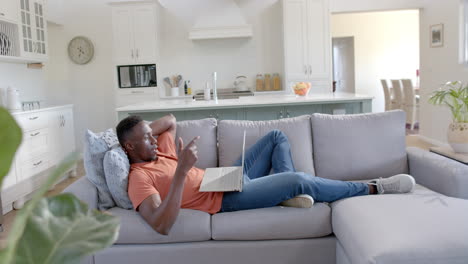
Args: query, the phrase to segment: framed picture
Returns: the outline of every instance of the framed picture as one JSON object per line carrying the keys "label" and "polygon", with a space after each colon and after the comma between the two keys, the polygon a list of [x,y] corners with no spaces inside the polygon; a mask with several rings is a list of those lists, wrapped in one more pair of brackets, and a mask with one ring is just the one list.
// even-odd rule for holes
{"label": "framed picture", "polygon": [[444,29],[443,24],[437,24],[435,25],[431,25],[430,28],[430,43],[431,47],[442,47],[444,42]]}

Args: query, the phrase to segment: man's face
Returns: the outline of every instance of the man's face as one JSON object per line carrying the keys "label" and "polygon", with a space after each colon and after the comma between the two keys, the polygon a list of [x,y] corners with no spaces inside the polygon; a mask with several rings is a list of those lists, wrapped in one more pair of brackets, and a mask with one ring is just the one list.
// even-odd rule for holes
{"label": "man's face", "polygon": [[157,157],[157,141],[152,134],[152,130],[146,122],[142,121],[135,126],[132,130],[132,133],[128,139],[126,145],[126,150],[136,159],[147,162],[155,160]]}

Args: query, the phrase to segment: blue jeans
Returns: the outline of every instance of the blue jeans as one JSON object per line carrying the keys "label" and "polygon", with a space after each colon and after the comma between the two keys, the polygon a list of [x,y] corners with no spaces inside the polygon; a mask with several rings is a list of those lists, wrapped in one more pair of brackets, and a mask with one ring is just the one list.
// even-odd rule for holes
{"label": "blue jeans", "polygon": [[[291,156],[290,147],[288,140],[284,133],[278,130],[273,130],[258,141],[245,153],[244,174],[244,183],[242,192],[225,192],[223,198],[221,211],[225,212],[270,207],[276,206],[283,201],[290,199],[301,194],[307,194],[314,198],[315,202],[330,202],[349,197],[364,195],[369,194],[369,186],[365,183],[338,181],[317,177],[301,172],[296,172]],[[233,166],[240,166],[241,160],[239,159]],[[272,169],[273,174],[269,174]]]}

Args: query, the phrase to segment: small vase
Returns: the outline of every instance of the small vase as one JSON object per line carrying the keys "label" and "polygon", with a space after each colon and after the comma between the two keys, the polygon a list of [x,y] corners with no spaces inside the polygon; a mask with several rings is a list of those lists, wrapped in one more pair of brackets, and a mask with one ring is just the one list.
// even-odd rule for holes
{"label": "small vase", "polygon": [[449,125],[449,126],[447,134],[448,138],[448,141],[452,148],[456,153],[468,153],[468,123],[458,123],[454,122]]}

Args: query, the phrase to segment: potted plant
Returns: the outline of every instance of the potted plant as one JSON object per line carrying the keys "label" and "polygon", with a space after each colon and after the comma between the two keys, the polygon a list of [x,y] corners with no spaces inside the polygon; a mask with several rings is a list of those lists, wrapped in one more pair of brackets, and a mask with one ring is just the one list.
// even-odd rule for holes
{"label": "potted plant", "polygon": [[449,107],[451,111],[453,119],[450,125],[447,134],[449,143],[455,152],[460,153],[468,153],[468,86],[459,81],[454,82],[448,82],[432,94],[429,100],[429,102],[435,105],[444,105]]}
{"label": "potted plant", "polygon": [[[6,246],[0,250],[0,263],[8,264],[12,263],[51,264],[78,264],[84,256],[91,255],[96,252],[112,245],[117,238],[120,225],[118,218],[95,210],[89,210],[87,205],[79,200],[72,194],[60,194],[53,197],[43,197],[53,184],[67,171],[74,165],[78,157],[77,153],[73,153],[60,164],[56,168],[32,198],[17,214],[9,234]],[[0,107],[0,187],[11,166],[14,156],[22,140],[22,131],[14,119],[6,109]]]}

